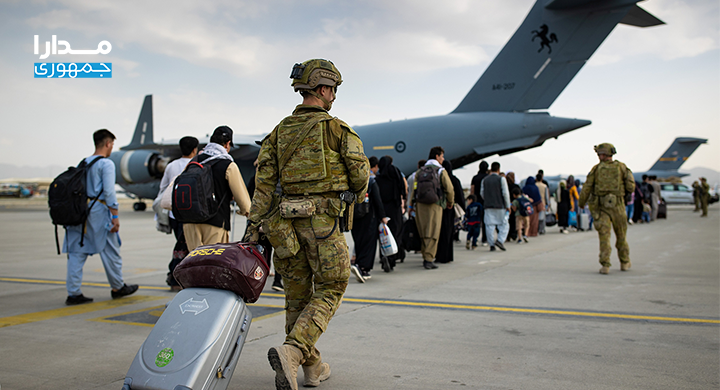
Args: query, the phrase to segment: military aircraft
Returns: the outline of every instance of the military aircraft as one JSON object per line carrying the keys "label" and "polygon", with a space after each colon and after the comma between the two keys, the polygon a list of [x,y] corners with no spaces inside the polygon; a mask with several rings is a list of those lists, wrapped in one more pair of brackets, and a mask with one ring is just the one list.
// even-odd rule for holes
{"label": "military aircraft", "polygon": [[680,167],[701,144],[707,143],[707,139],[684,137],[678,137],[649,170],[644,172],[634,172],[633,175],[636,181],[641,182],[643,175],[654,176],[660,179],[665,179],[673,177],[681,178],[690,174],[677,171]]}
{"label": "military aircraft", "polygon": [[[635,4],[640,0],[538,0],[515,33],[454,111],[446,115],[354,127],[363,141],[367,155],[390,155],[397,167],[407,174],[415,170],[418,160],[427,158],[427,154],[433,146],[441,145],[445,150],[445,157],[457,168],[491,155],[503,155],[540,146],[547,140],[590,124],[589,120],[555,117],[544,111],[550,106],[618,23],[642,27],[656,26],[664,23]],[[146,200],[155,198],[164,168],[170,160],[179,156],[177,144],[154,144],[152,137],[152,105],[150,96],[146,96],[132,142],[111,156],[117,167],[117,181],[126,191]],[[252,164],[260,148],[255,142],[263,137],[235,135],[233,142],[236,146],[230,151],[245,178],[253,175]],[[144,209],[144,204],[136,202],[135,209]]]}

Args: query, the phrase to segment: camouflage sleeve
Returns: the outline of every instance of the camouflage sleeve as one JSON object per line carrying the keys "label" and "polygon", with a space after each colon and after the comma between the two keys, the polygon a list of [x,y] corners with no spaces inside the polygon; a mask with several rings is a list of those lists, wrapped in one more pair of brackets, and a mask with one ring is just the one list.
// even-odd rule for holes
{"label": "camouflage sleeve", "polygon": [[248,219],[254,222],[259,222],[263,216],[268,212],[272,204],[272,198],[276,188],[279,179],[276,148],[277,138],[277,126],[273,131],[263,142],[258,157],[258,167],[256,177],[256,187],[252,201],[249,214]]}
{"label": "camouflage sleeve", "polygon": [[624,183],[625,189],[625,193],[632,193],[635,189],[635,182],[633,174],[631,170],[624,164],[622,164],[622,168],[624,169],[625,178]]}
{"label": "camouflage sleeve", "polygon": [[590,196],[593,192],[595,184],[595,172],[597,168],[597,165],[595,165],[588,174],[585,182],[579,196],[578,204],[580,208],[583,208],[587,202]]}
{"label": "camouflage sleeve", "polygon": [[369,162],[364,152],[362,141],[355,131],[341,121],[343,130],[344,129],[341,147],[341,153],[348,171],[348,183],[350,190],[356,195],[358,204],[363,201],[367,191],[369,175]]}

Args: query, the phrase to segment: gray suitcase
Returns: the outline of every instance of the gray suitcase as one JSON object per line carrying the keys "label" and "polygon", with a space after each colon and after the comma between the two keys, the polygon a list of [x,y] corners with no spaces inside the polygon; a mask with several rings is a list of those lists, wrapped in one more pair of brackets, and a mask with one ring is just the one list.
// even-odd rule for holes
{"label": "gray suitcase", "polygon": [[181,291],[167,304],[166,308],[138,352],[125,378],[123,390],[156,389],[187,390],[213,390],[226,389],[232,376],[247,335],[253,317],[242,298],[229,291],[207,288],[188,288]]}
{"label": "gray suitcase", "polygon": [[577,214],[578,228],[581,231],[589,231],[590,229],[590,214],[585,212],[581,212]]}

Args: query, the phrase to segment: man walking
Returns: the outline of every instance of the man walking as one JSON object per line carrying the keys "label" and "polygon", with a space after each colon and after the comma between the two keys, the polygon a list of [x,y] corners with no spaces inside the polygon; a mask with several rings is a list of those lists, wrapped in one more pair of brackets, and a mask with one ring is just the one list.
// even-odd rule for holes
{"label": "man walking", "polygon": [[635,184],[632,173],[624,164],[618,161],[614,161],[612,156],[616,154],[616,150],[612,144],[604,143],[593,147],[601,162],[593,167],[587,177],[579,198],[579,205],[582,209],[587,202],[593,216],[595,228],[598,232],[600,244],[599,261],[601,265],[600,274],[609,274],[611,247],[611,226],[615,233],[617,249],[622,271],[630,270],[631,264],[629,253],[629,246],[626,240],[627,220],[625,209],[625,195],[634,192]]}
{"label": "man walking", "polygon": [[648,182],[652,189],[651,196],[651,205],[652,209],[651,220],[654,221],[657,219],[659,208],[661,193],[661,189],[660,185],[657,180],[657,177],[654,175],[649,177],[650,181]]}
{"label": "man walking", "polygon": [[[484,206],[485,210],[484,221],[486,228],[488,243],[490,247],[490,251],[495,251],[495,247],[505,251],[504,243],[507,237],[509,230],[509,226],[510,198],[507,181],[499,175],[500,169],[500,162],[493,162],[491,165],[491,173],[482,180],[480,191],[481,196],[484,200]],[[497,239],[493,236],[497,227]]]}
{"label": "man walking", "polygon": [[436,146],[431,149],[426,164],[416,172],[413,189],[410,195],[410,209],[415,211],[417,227],[421,240],[421,251],[423,258],[423,265],[425,269],[436,269],[437,267],[434,262],[437,252],[439,238],[442,225],[443,208],[452,209],[454,202],[454,190],[450,177],[442,166],[444,159],[444,151],[442,147]]}
{"label": "man walking", "polygon": [[[171,162],[167,166],[160,184],[159,191],[159,195],[171,186],[172,182],[185,168],[186,166],[197,154],[199,142],[196,137],[187,136],[180,139],[179,146],[181,151],[182,157]],[[174,277],[173,272],[175,268],[189,253],[183,229],[183,224],[175,219],[171,211],[169,211],[169,223],[176,239],[166,281],[172,291],[176,292],[181,290],[181,287]]]}
{"label": "man walking", "polygon": [[251,201],[245,184],[238,167],[229,153],[232,143],[233,130],[226,126],[219,126],[214,131],[207,145],[192,161],[202,164],[211,164],[213,179],[214,195],[216,199],[220,199],[217,212],[207,220],[201,223],[183,223],[183,229],[189,252],[193,250],[199,246],[229,242],[229,232],[231,228],[230,217],[231,212],[230,203],[233,197],[239,208],[239,213],[247,216],[250,208]]}
{"label": "man walking", "polygon": [[118,205],[115,189],[115,167],[112,161],[105,159],[111,155],[114,144],[115,136],[109,131],[104,128],[93,133],[95,148],[94,154],[84,160],[89,164],[95,160],[100,159],[90,167],[87,173],[86,191],[88,197],[97,200],[91,204],[83,233],[83,225],[67,226],[63,247],[68,256],[66,285],[68,294],[65,305],[74,305],[92,302],[94,298],[86,297],[81,292],[83,269],[87,256],[99,253],[110,285],[112,289],[111,294],[113,299],[132,294],[138,290],[138,284],[126,285],[123,280],[122,273],[122,259],[120,255],[119,220]]}
{"label": "man walking", "polygon": [[[282,120],[264,140],[259,154],[256,184],[245,241],[258,237],[258,225],[262,222],[264,232],[275,248],[275,268],[282,276],[285,288],[286,336],[283,345],[268,350],[269,362],[276,374],[275,381],[277,389],[297,389],[297,370],[303,366],[305,386],[315,387],[330,376],[330,366],[322,361],[321,355],[315,345],[339,306],[350,277],[350,261],[347,244],[341,226],[346,208],[352,213],[354,200],[364,201],[370,168],[360,138],[346,123],[328,114],[336,97],[337,88],[342,82],[341,74],[331,61],[320,59],[313,59],[294,66],[291,75],[293,88],[304,98],[302,104],[297,106],[291,115]],[[280,200],[275,194],[278,182],[282,191]]]}

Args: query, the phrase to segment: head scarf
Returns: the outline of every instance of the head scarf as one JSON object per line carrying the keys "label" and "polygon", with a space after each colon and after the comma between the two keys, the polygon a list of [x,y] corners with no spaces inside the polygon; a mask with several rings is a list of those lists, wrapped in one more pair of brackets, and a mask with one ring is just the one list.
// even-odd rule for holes
{"label": "head scarf", "polygon": [[542,201],[539,190],[536,184],[535,178],[531,176],[526,179],[526,183],[522,190],[522,192],[528,195],[532,200],[534,205]]}
{"label": "head scarf", "polygon": [[565,180],[560,180],[559,184],[558,185],[558,189],[556,192],[557,198],[557,202],[560,203],[562,199],[561,195],[564,188],[565,190],[567,186]]}

